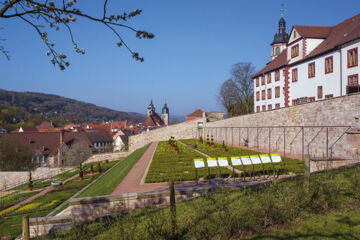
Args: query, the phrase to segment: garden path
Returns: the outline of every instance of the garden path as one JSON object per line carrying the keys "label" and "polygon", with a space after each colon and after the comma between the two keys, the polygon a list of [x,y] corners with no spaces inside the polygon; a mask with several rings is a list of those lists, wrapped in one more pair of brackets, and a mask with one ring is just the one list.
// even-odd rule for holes
{"label": "garden path", "polygon": [[[19,207],[26,204],[27,203],[32,201],[37,198],[46,194],[52,191],[55,188],[51,185],[49,186],[44,188],[43,190],[36,194],[16,204],[10,207]],[[63,181],[62,184],[65,184],[70,181],[78,177],[78,174],[75,175]],[[4,209],[4,210],[0,212],[0,215],[5,211],[8,209]]]}

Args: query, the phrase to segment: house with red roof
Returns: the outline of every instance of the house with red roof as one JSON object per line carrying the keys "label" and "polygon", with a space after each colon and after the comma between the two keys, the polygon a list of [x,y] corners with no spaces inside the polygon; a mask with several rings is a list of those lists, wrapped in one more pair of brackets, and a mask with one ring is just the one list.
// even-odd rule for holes
{"label": "house with red roof", "polygon": [[358,63],[358,51],[360,47],[360,13],[334,26],[308,26],[294,25],[291,30],[290,34],[286,33],[286,22],[282,16],[279,22],[278,30],[271,45],[271,61],[263,68],[252,76],[254,93],[254,111],[258,112],[270,110],[277,108],[291,106],[345,95],[360,92],[359,79],[359,75],[360,67]]}
{"label": "house with red roof", "polygon": [[40,166],[60,166],[65,164],[63,157],[66,151],[70,149],[75,142],[80,142],[88,147],[90,152],[95,153],[106,152],[110,150],[113,142],[112,138],[109,134],[100,131],[90,132],[72,132],[60,131],[58,132],[27,132],[17,133],[1,134],[0,137],[6,141],[14,141],[29,149],[33,155],[33,160]]}

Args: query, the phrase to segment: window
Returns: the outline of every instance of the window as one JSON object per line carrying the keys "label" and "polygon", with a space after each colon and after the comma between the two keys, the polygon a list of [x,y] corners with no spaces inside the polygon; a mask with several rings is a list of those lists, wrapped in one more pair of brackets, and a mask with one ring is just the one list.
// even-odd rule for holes
{"label": "window", "polygon": [[261,85],[265,85],[265,77],[264,74],[261,78]]}
{"label": "window", "polygon": [[271,73],[268,73],[267,76],[267,83],[270,84],[271,82]]}
{"label": "window", "polygon": [[298,80],[298,73],[297,68],[296,68],[292,70],[292,82],[297,82]]}
{"label": "window", "polygon": [[327,94],[326,96],[325,94],[325,99],[333,98],[333,94]]}
{"label": "window", "polygon": [[296,45],[291,48],[291,58],[295,58],[295,57],[299,56],[299,44]]}
{"label": "window", "polygon": [[293,99],[295,100],[292,100],[292,105],[296,105],[297,103],[297,99]]}
{"label": "window", "polygon": [[272,105],[270,103],[268,106],[268,110],[272,110]]}
{"label": "window", "polygon": [[351,67],[358,66],[358,50],[359,49],[356,48],[348,50],[348,65],[349,69]]}
{"label": "window", "polygon": [[285,78],[286,73],[285,68],[283,71],[283,75]]}
{"label": "window", "polygon": [[348,76],[348,86],[357,86],[359,85],[358,78],[358,74],[354,74],[356,75],[352,75]]}
{"label": "window", "polygon": [[275,72],[275,81],[279,81],[280,79],[280,71],[278,70],[276,71]]}
{"label": "window", "polygon": [[279,109],[280,107],[280,103],[276,103],[278,104],[275,104],[275,109]]}
{"label": "window", "polygon": [[280,86],[276,87],[275,88],[275,98],[279,98],[280,96]]}
{"label": "window", "polygon": [[259,87],[259,78],[256,78],[256,87]]}
{"label": "window", "polygon": [[257,106],[256,108],[256,112],[260,112],[260,106]]}
{"label": "window", "polygon": [[278,46],[276,49],[276,55],[279,55],[280,53],[280,48]]}
{"label": "window", "polygon": [[315,77],[315,62],[311,62],[313,63],[309,63],[308,66],[308,77],[310,78]]}
{"label": "window", "polygon": [[333,71],[333,57],[331,56],[326,58],[325,59],[325,74],[330,73],[334,72]]}
{"label": "window", "polygon": [[262,105],[262,111],[266,111],[266,106],[264,105]]}
{"label": "window", "polygon": [[265,90],[262,90],[261,95],[262,100],[265,100],[266,99],[266,95]]}
{"label": "window", "polygon": [[258,90],[256,93],[256,101],[259,101],[260,99],[260,92]]}
{"label": "window", "polygon": [[314,102],[315,101],[315,97],[309,97],[308,100],[310,102]]}
{"label": "window", "polygon": [[293,38],[296,38],[297,36],[296,31],[294,31],[293,34]]}
{"label": "window", "polygon": [[323,87],[322,86],[318,86],[318,99],[324,98],[323,97]]}
{"label": "window", "polygon": [[272,97],[272,89],[271,88],[267,89],[268,100],[269,99],[273,98]]}

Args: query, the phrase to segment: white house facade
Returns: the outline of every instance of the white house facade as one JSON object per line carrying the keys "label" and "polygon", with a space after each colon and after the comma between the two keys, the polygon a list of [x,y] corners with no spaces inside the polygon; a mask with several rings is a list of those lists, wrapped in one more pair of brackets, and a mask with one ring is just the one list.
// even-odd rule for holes
{"label": "white house facade", "polygon": [[254,111],[258,112],[270,110],[277,108],[289,106],[360,92],[359,81],[359,77],[360,67],[358,63],[358,51],[360,47],[360,13],[333,27],[302,26],[294,25],[289,36],[285,31],[285,21],[282,17],[279,22],[279,33],[275,34],[273,43],[271,44],[272,48],[271,61],[261,70],[252,76],[254,83]]}

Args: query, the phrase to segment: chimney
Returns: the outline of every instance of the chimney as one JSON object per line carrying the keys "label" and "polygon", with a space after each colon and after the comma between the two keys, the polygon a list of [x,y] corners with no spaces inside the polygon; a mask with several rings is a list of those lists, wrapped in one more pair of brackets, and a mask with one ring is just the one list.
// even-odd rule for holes
{"label": "chimney", "polygon": [[60,133],[60,145],[65,141],[63,140],[64,138],[64,131],[62,128],[59,133]]}

